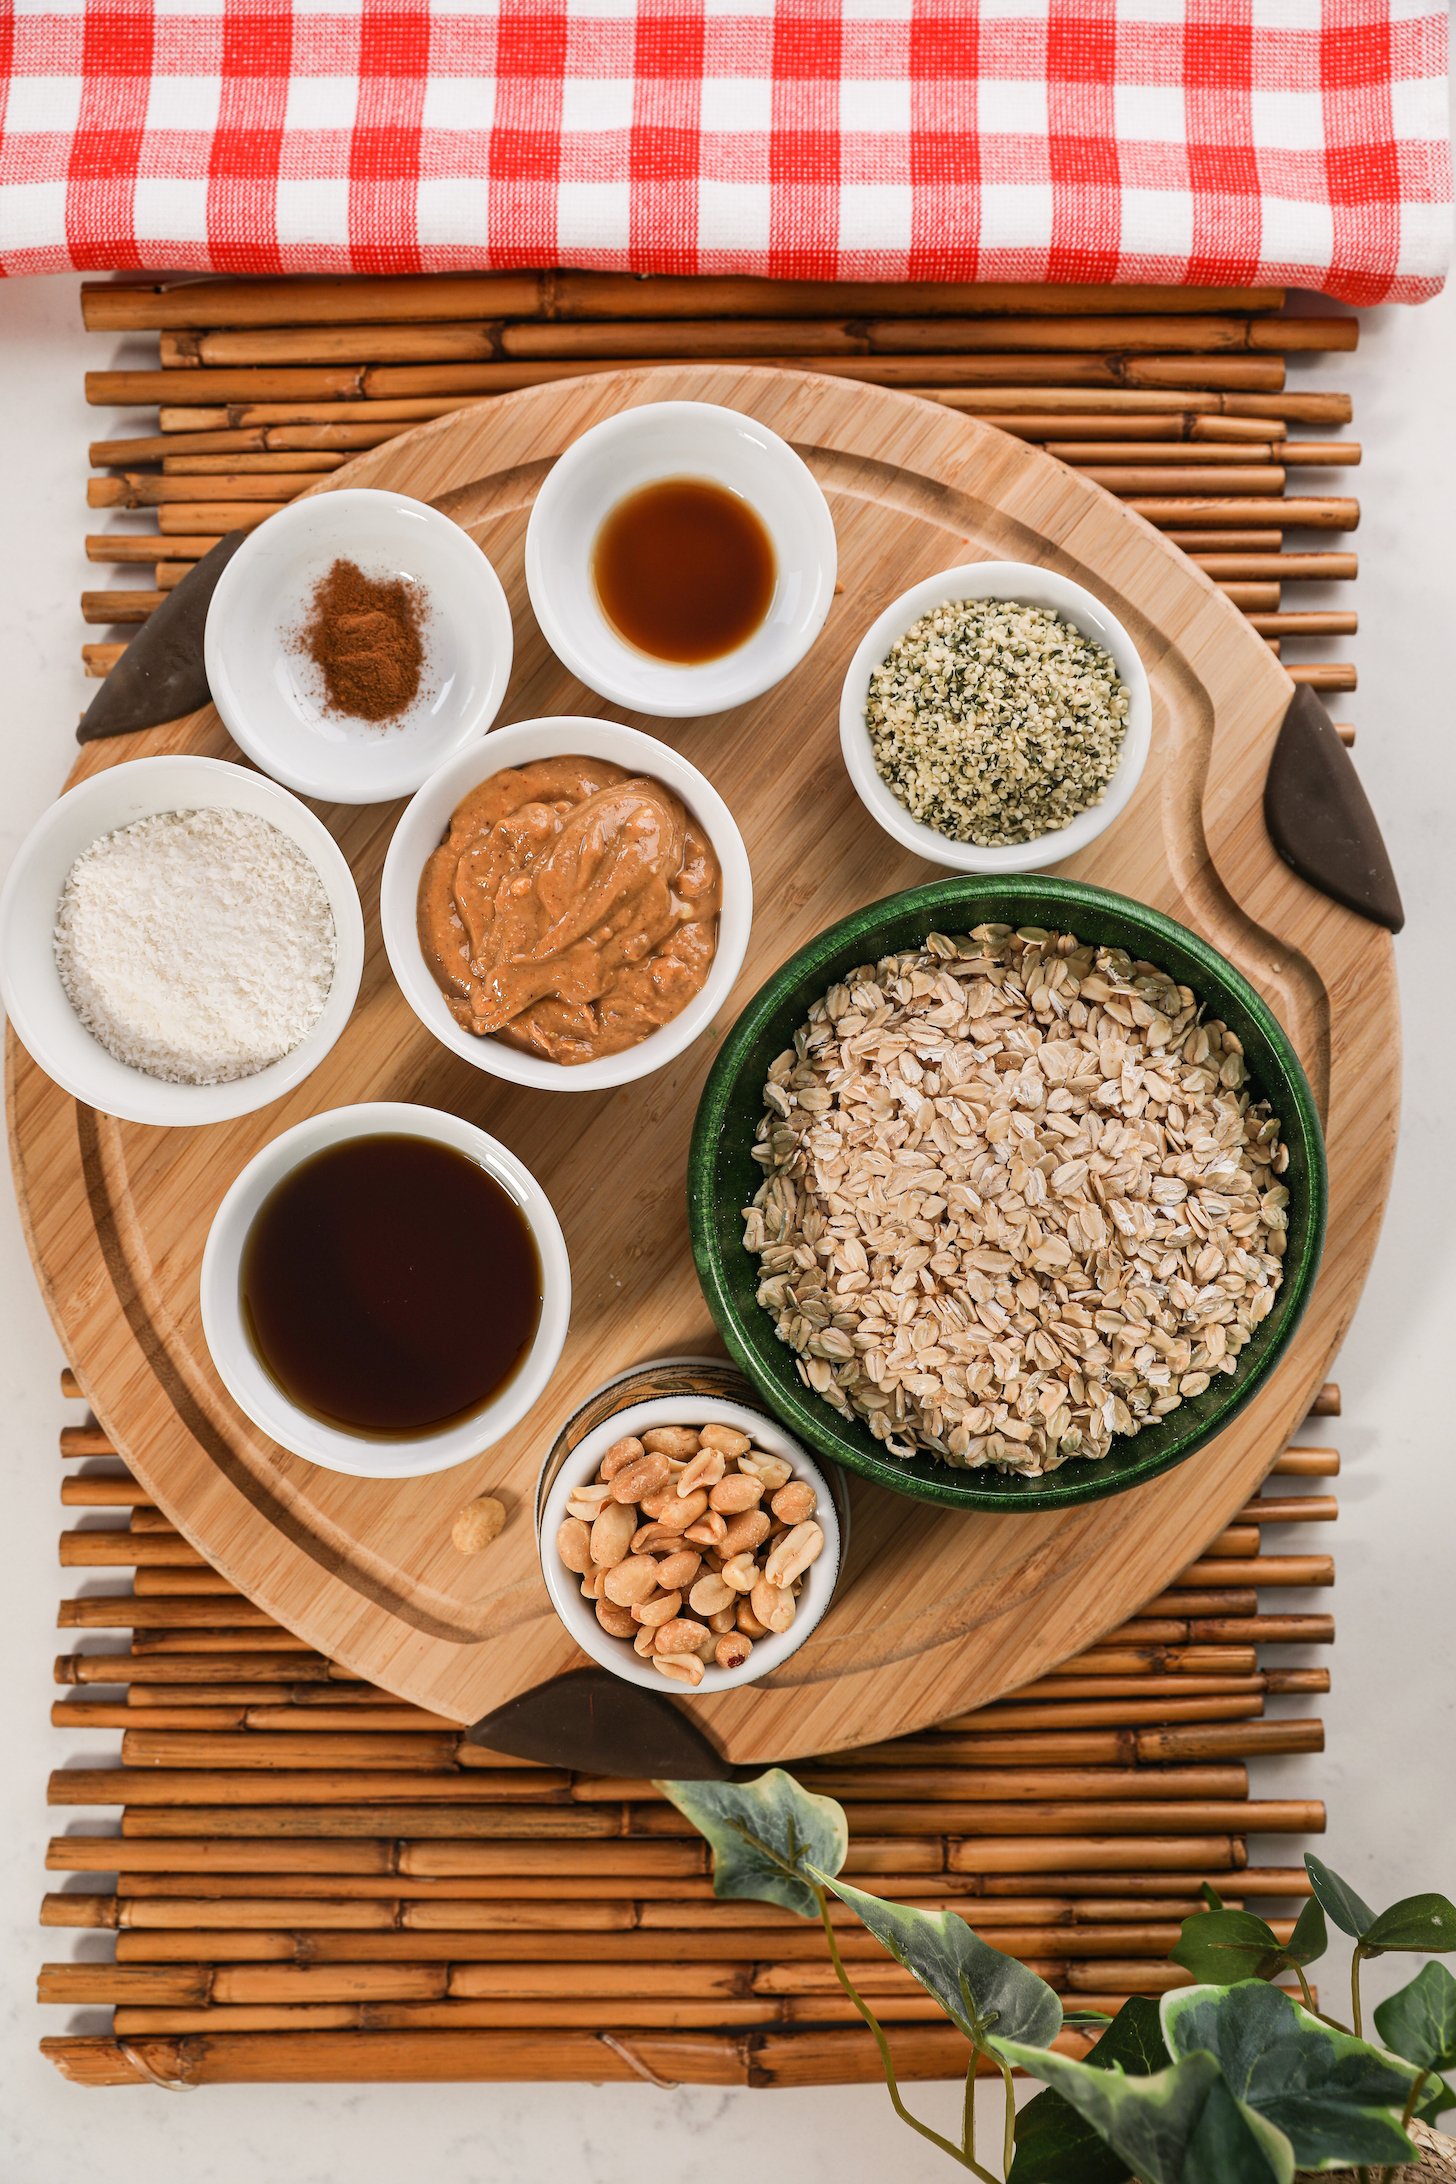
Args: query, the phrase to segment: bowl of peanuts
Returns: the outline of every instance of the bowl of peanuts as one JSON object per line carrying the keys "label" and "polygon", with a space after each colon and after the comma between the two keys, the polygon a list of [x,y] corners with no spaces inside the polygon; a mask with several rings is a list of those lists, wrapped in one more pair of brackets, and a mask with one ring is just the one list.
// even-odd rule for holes
{"label": "bowl of peanuts", "polygon": [[539,1502],[541,1564],[553,1605],[577,1643],[600,1665],[641,1687],[715,1693],[756,1681],[779,1667],[807,1639],[828,1608],[838,1574],[842,1534],[836,1498],[819,1467],[774,1420],[745,1404],[703,1392],[630,1398],[649,1375],[638,1371],[602,1393],[577,1418],[597,1416],[563,1458],[558,1440]]}

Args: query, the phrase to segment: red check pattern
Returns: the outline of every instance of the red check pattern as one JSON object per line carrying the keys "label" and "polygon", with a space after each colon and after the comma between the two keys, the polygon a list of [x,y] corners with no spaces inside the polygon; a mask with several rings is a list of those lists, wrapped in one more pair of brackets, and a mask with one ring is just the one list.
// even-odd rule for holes
{"label": "red check pattern", "polygon": [[539,265],[804,277],[1300,284],[1361,304],[1429,296],[1443,279],[1451,225],[1445,9],[1426,0],[0,0],[0,270],[13,274],[83,267],[387,273]]}

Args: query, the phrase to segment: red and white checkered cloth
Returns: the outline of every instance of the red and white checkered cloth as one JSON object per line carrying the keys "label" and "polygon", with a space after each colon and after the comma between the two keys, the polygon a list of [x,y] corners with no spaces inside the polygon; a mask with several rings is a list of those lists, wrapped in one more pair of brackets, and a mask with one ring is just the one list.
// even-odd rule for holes
{"label": "red and white checkered cloth", "polygon": [[144,268],[387,273],[531,265],[829,278],[1298,283],[1359,303],[1423,298],[1441,285],[1451,227],[1445,9],[1426,0],[0,0],[0,270]]}

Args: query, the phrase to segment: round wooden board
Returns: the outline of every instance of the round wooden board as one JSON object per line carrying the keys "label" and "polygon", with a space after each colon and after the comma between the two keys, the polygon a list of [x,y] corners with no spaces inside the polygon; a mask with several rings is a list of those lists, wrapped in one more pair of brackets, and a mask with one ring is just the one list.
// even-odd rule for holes
{"label": "round wooden board", "polygon": [[[684,1211],[684,1154],[714,1035],[651,1080],[602,1096],[528,1093],[471,1070],[425,1035],[393,987],[378,936],[376,881],[396,806],[327,811],[360,881],[370,949],[357,1014],[327,1062],[298,1092],[258,1115],[200,1132],[144,1130],[77,1107],[10,1041],[10,1116],[19,1194],[49,1308],[99,1418],[161,1507],[222,1573],[287,1626],[361,1676],[466,1722],[579,1659],[548,1605],[530,1521],[538,1469],[559,1422],[611,1373],[655,1355],[719,1349],[692,1271]],[[1188,561],[1113,499],[1041,453],[957,413],[883,389],[775,369],[675,366],[559,383],[457,413],[356,461],[319,487],[388,486],[440,505],[481,541],[510,593],[519,643],[503,718],[613,710],[575,682],[547,650],[526,603],[521,560],[529,504],[552,459],[592,423],[627,405],[688,396],[751,411],[798,447],[828,494],[840,542],[840,589],[821,640],[788,683],[728,717],[642,726],[673,741],[709,774],[739,819],[755,872],[756,927],[734,1008],[799,944],[853,907],[931,876],[864,816],[839,759],[836,710],[842,673],[859,635],[890,598],[922,576],[967,558],[1029,558],[1057,568],[1107,598],[1137,641],[1153,683],[1154,751],[1133,807],[1069,872],[1153,903],[1211,938],[1267,996],[1296,1041],[1326,1117],[1333,1207],[1324,1270],[1292,1351],[1265,1391],[1201,1457],[1139,1491],[1052,1517],[955,1515],[852,1481],[852,1552],[832,1612],[804,1650],[768,1684],[694,1704],[697,1717],[732,1760],[784,1757],[879,1739],[961,1711],[1038,1676],[1118,1623],[1177,1574],[1246,1500],[1305,1411],[1359,1298],[1383,1210],[1395,1140],[1400,1045],[1390,936],[1312,890],[1275,856],[1261,817],[1264,770],[1293,686],[1263,642]],[[261,1144],[311,1111],[363,1099],[407,1099],[457,1110],[504,1138],[539,1175],[563,1219],[577,1283],[574,1324],[552,1388],[511,1439],[449,1475],[394,1484],[348,1480],[284,1455],[241,1418],[213,1375],[198,1323],[198,1269],[209,1221],[230,1180]],[[169,727],[86,750],[78,773],[162,749],[235,754],[210,709]],[[451,1521],[463,1500],[488,1489],[509,1509],[503,1536],[474,1559],[451,1545]]]}

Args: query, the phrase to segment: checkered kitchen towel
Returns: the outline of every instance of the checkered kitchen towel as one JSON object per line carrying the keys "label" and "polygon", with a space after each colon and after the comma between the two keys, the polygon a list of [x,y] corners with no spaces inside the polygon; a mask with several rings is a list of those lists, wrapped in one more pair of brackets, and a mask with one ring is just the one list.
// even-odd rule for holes
{"label": "checkered kitchen towel", "polygon": [[391,273],[453,268],[553,266],[808,277],[1304,284],[1356,303],[1421,299],[1441,285],[1451,224],[1444,6],[1429,0],[0,0],[0,270],[128,268]]}

